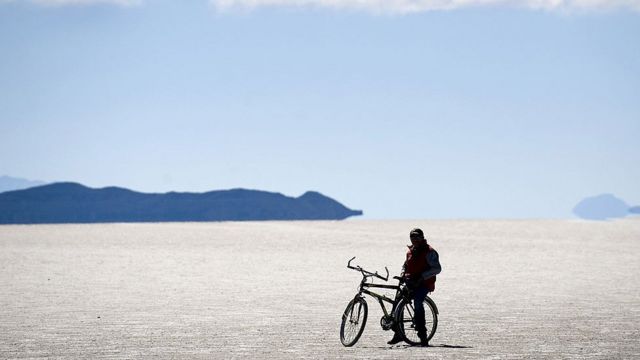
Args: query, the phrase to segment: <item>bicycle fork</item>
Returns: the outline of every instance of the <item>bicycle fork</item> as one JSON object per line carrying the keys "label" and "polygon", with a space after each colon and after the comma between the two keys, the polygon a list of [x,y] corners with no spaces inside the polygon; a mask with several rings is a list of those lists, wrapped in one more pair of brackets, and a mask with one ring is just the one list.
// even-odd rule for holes
{"label": "bicycle fork", "polygon": [[[362,306],[359,301],[358,304],[357,314],[354,320],[354,310],[355,306],[351,308],[350,319],[348,320],[352,323],[356,324],[358,323],[358,319],[360,319],[362,308]],[[354,297],[354,303],[355,305],[356,299],[361,299],[365,302],[364,297],[363,297],[359,294]]]}

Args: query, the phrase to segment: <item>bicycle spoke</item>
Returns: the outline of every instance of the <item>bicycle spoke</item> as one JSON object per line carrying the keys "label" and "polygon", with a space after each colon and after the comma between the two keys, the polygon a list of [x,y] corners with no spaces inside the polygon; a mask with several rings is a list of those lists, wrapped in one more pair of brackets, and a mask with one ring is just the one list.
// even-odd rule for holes
{"label": "bicycle spoke", "polygon": [[414,314],[415,312],[414,307],[410,304],[408,304],[407,309],[409,311],[407,311],[410,317],[413,318],[414,316],[413,312]]}
{"label": "bicycle spoke", "polygon": [[361,309],[361,305],[358,305],[358,307],[357,316],[354,316],[356,312],[355,312],[353,308],[352,307],[351,316],[350,322],[356,324],[359,322],[360,315]]}

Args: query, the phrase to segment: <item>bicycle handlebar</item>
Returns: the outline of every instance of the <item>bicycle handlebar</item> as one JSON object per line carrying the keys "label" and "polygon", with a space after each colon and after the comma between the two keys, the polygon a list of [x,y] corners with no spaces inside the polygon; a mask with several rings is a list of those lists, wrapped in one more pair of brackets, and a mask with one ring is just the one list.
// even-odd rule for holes
{"label": "bicycle handlebar", "polygon": [[386,277],[381,277],[383,276],[379,275],[377,271],[374,273],[365,270],[358,265],[355,266],[355,267],[351,265],[351,262],[356,258],[355,256],[349,260],[348,263],[347,268],[356,270],[357,271],[361,272],[363,276],[368,277],[366,276],[372,277],[376,277],[382,280],[387,281],[388,281],[389,276],[389,272],[387,267],[385,266],[386,273]]}

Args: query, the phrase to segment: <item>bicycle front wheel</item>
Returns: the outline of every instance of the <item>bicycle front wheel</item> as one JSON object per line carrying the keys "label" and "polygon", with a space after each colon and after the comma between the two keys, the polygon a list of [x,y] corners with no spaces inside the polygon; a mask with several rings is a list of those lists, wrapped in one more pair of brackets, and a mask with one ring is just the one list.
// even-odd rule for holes
{"label": "bicycle front wheel", "polygon": [[340,329],[340,337],[342,344],[346,347],[353,346],[359,339],[362,334],[367,321],[368,307],[364,298],[357,296],[348,305],[345,310],[342,317],[342,321]]}
{"label": "bicycle front wheel", "polygon": [[[411,299],[406,298],[401,300],[396,309],[395,318],[397,322],[399,331],[409,345],[416,345],[420,344],[420,339],[418,335],[418,327],[415,318],[415,308]],[[427,338],[429,341],[433,337],[436,331],[438,322],[438,311],[436,306],[432,299],[428,297],[426,297],[423,303],[425,314],[425,326]]]}

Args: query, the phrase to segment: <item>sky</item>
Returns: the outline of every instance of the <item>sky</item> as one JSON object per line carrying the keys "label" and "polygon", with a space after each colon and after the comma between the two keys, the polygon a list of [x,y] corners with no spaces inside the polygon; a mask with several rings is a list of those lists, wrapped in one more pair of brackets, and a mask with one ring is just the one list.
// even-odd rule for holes
{"label": "sky", "polygon": [[481,0],[372,0],[190,0],[184,1],[0,0],[0,174],[45,181],[75,181],[93,187],[116,185],[144,192],[191,191],[237,188],[268,190],[296,197],[308,190],[320,191],[354,209],[362,209],[369,219],[482,218],[569,218],[574,205],[585,197],[611,192],[633,206],[640,203],[640,1],[560,0],[503,1]]}

